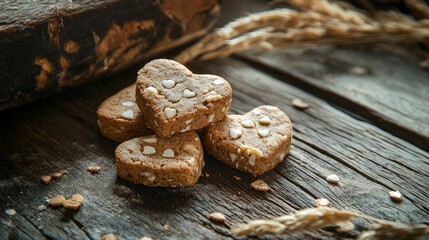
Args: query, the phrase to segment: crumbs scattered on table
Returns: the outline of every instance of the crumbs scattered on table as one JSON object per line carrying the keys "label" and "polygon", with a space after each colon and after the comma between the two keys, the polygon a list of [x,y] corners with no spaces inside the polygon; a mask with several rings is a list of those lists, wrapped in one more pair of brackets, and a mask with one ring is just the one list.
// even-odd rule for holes
{"label": "crumbs scattered on table", "polygon": [[48,204],[53,207],[57,207],[62,206],[63,202],[66,200],[64,196],[62,195],[56,195],[48,200]]}
{"label": "crumbs scattered on table", "polygon": [[260,179],[255,181],[250,184],[252,188],[258,191],[267,191],[271,190],[270,186],[263,181],[265,180]]}
{"label": "crumbs scattered on table", "polygon": [[116,240],[117,238],[115,234],[113,233],[108,233],[110,234],[106,234],[102,236],[101,236],[100,240]]}
{"label": "crumbs scattered on table", "polygon": [[12,216],[16,214],[16,210],[14,209],[9,209],[5,210],[5,212],[8,216]]}
{"label": "crumbs scattered on table", "polygon": [[339,184],[340,183],[340,179],[338,175],[334,174],[331,174],[327,176],[326,179],[329,183],[335,184]]}
{"label": "crumbs scattered on table", "polygon": [[292,104],[296,109],[303,110],[309,108],[310,105],[308,103],[304,102],[300,99],[294,99],[292,100]]}
{"label": "crumbs scattered on table", "polygon": [[83,203],[84,199],[82,195],[80,194],[74,194],[70,199],[66,199],[63,195],[57,195],[53,197],[48,200],[48,204],[53,207],[57,207],[62,206],[67,209],[70,209],[75,210],[80,208]]}
{"label": "crumbs scattered on table", "polygon": [[354,66],[356,67],[353,67],[349,69],[349,73],[357,75],[364,75],[368,74],[368,69],[358,66]]}
{"label": "crumbs scattered on table", "polygon": [[37,209],[39,212],[44,211],[48,208],[44,205],[41,205],[37,207]]}
{"label": "crumbs scattered on table", "polygon": [[234,178],[238,181],[240,181],[242,179],[238,176],[234,176]]}
{"label": "crumbs scattered on table", "polygon": [[89,166],[87,169],[87,171],[93,174],[96,174],[100,172],[101,168],[100,166]]}
{"label": "crumbs scattered on table", "polygon": [[76,194],[72,195],[72,198],[68,199],[63,202],[63,207],[67,209],[69,209],[76,210],[80,208],[83,203],[84,199],[82,195],[80,194]]}
{"label": "crumbs scattered on table", "polygon": [[164,226],[163,224],[163,229],[165,230],[169,230],[169,224],[165,224]]}
{"label": "crumbs scattered on table", "polygon": [[323,207],[327,207],[331,205],[329,201],[330,200],[328,200],[324,198],[318,198],[320,199],[316,199],[315,202],[315,206],[317,207],[321,206]]}
{"label": "crumbs scattered on table", "polygon": [[41,179],[42,182],[47,185],[48,184],[52,181],[52,177],[48,175],[44,175],[46,176],[42,176]]}
{"label": "crumbs scattered on table", "polygon": [[58,172],[51,174],[51,177],[57,179],[58,179],[69,173],[67,170],[63,169],[61,170],[58,171]]}
{"label": "crumbs scattered on table", "polygon": [[398,191],[389,191],[389,193],[388,193],[390,197],[393,200],[391,201],[397,202],[401,202],[403,199],[402,194]]}
{"label": "crumbs scattered on table", "polygon": [[222,223],[225,222],[226,218],[225,215],[219,212],[213,212],[215,213],[211,213],[209,216],[210,220]]}
{"label": "crumbs scattered on table", "polygon": [[208,179],[209,175],[210,177],[209,173],[205,173],[205,175]]}

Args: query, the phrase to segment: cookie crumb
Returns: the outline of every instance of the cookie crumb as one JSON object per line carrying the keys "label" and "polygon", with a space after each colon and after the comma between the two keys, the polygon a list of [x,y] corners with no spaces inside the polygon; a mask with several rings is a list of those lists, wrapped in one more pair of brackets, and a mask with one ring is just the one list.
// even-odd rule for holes
{"label": "cookie crumb", "polygon": [[48,200],[48,204],[53,207],[57,207],[62,206],[64,201],[66,200],[64,196],[62,195],[55,195],[55,196],[51,198]]}
{"label": "cookie crumb", "polygon": [[208,179],[209,175],[210,177],[209,173],[205,173],[205,175]]}
{"label": "cookie crumb", "polygon": [[393,200],[391,201],[397,202],[401,202],[403,200],[402,195],[399,191],[389,191],[389,193],[388,193],[390,197]]}
{"label": "cookie crumb", "polygon": [[144,237],[139,238],[139,240],[153,240],[153,238],[148,237],[144,236]]}
{"label": "cookie crumb", "polygon": [[9,209],[5,210],[5,212],[8,216],[12,216],[16,214],[16,210],[14,209]]}
{"label": "cookie crumb", "polygon": [[100,166],[89,166],[87,169],[87,171],[93,174],[96,174],[100,172],[101,168]]}
{"label": "cookie crumb", "polygon": [[165,230],[169,230],[169,226],[170,225],[166,224],[164,225],[163,226],[164,231]]}
{"label": "cookie crumb", "polygon": [[366,75],[368,72],[369,71],[365,68],[358,66],[354,66],[356,67],[353,67],[349,69],[349,73],[359,75]]}
{"label": "cookie crumb", "polygon": [[41,179],[42,182],[47,185],[52,181],[52,177],[48,175],[44,175],[46,176],[42,176]]}
{"label": "cookie crumb", "polygon": [[326,180],[330,183],[335,184],[339,184],[340,182],[339,176],[335,174],[332,174],[328,176],[327,175]]}
{"label": "cookie crumb", "polygon": [[238,181],[240,181],[242,179],[238,176],[232,176]]}
{"label": "cookie crumb", "polygon": [[111,233],[107,234],[106,234],[102,236],[101,236],[100,240],[116,240],[117,238],[115,234]]}
{"label": "cookie crumb", "polygon": [[225,215],[219,212],[216,212],[212,213],[209,215],[210,219],[211,220],[222,223],[225,222],[226,218]]}
{"label": "cookie crumb", "polygon": [[321,207],[326,207],[330,206],[330,204],[329,200],[328,200],[324,198],[319,198],[321,199],[316,199],[315,201],[315,205],[316,207],[323,206]]}
{"label": "cookie crumb", "polygon": [[265,180],[260,179],[258,180],[257,180],[251,183],[251,187],[256,190],[259,191],[263,191],[265,192],[271,190],[270,186],[263,181]]}
{"label": "cookie crumb", "polygon": [[48,208],[44,205],[41,205],[37,207],[37,210],[41,212],[42,211],[44,211]]}
{"label": "cookie crumb", "polygon": [[310,105],[308,103],[304,102],[300,99],[294,99],[292,100],[292,104],[296,109],[303,110],[309,108]]}
{"label": "cookie crumb", "polygon": [[68,173],[68,171],[63,169],[64,170],[59,170],[58,172],[51,174],[51,177],[55,179],[59,179]]}
{"label": "cookie crumb", "polygon": [[80,208],[84,200],[83,196],[80,194],[74,194],[71,199],[64,200],[62,204],[64,208],[69,209],[76,210]]}

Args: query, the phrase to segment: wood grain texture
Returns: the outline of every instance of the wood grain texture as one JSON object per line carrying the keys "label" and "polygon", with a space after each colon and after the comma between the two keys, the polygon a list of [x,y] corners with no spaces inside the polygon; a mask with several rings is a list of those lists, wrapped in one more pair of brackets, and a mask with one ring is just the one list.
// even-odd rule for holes
{"label": "wood grain texture", "polygon": [[[148,57],[183,44],[203,35],[213,26],[219,14],[220,7],[217,0],[181,0],[177,1],[171,0],[108,0],[90,1],[86,0],[34,1],[0,1],[0,110],[16,106],[36,99],[45,97],[67,88],[124,70]],[[184,2],[188,7],[183,9]]]}
{"label": "wood grain texture", "polygon": [[[403,52],[399,53],[380,48],[333,48],[327,47],[310,50],[291,50],[280,53],[254,54],[246,54],[241,56],[251,62],[265,66],[268,71],[273,70],[284,75],[288,82],[367,119],[379,127],[392,133],[424,149],[429,150],[429,73],[419,67],[419,58]],[[363,73],[356,72],[355,67],[363,69]]]}
{"label": "wood grain texture", "polygon": [[[330,200],[334,207],[358,210],[377,217],[409,223],[428,222],[429,154],[402,140],[397,138],[370,124],[351,117],[322,100],[236,60],[226,59],[191,65],[191,69],[196,73],[215,73],[229,80],[233,88],[232,113],[243,113],[262,104],[277,105],[290,116],[294,124],[294,138],[291,153],[286,160],[272,171],[261,176],[274,190],[266,193],[257,192],[250,188],[250,184],[255,178],[226,166],[207,155],[204,170],[210,177],[202,176],[196,186],[189,188],[152,188],[131,184],[117,178],[114,165],[114,150],[117,144],[101,136],[97,127],[95,111],[103,100],[135,80],[137,68],[100,83],[93,83],[47,100],[17,109],[1,113],[0,134],[3,138],[0,142],[0,191],[4,197],[0,198],[0,237],[29,236],[63,239],[69,238],[96,239],[102,234],[113,232],[123,239],[135,239],[144,235],[160,239],[198,239],[207,238],[226,239],[233,238],[228,229],[234,224],[257,218],[268,218],[313,205],[315,198],[324,197]],[[80,211],[72,212],[49,208],[45,211],[37,211],[38,206],[45,203],[45,198],[58,194],[69,195],[80,192],[86,199]],[[296,236],[291,239],[321,239],[352,238],[356,236],[356,232],[340,235],[328,229]],[[40,181],[40,176],[60,170],[67,169],[71,172],[62,179],[45,186]],[[297,96],[311,104],[310,108],[304,111],[295,110],[289,101]],[[217,224],[208,220],[208,214],[217,211],[224,213],[227,217],[226,224]],[[406,199],[400,204],[392,203],[387,193],[391,189],[400,190]],[[343,184],[338,187],[328,184],[324,178],[331,173],[339,174]],[[100,165],[102,169],[99,175],[89,174],[85,169],[92,164]],[[17,214],[9,218],[3,211],[9,208],[17,209]],[[242,180],[238,182],[233,176],[240,176]],[[358,230],[364,224],[358,223]],[[168,231],[162,226],[169,225]]]}

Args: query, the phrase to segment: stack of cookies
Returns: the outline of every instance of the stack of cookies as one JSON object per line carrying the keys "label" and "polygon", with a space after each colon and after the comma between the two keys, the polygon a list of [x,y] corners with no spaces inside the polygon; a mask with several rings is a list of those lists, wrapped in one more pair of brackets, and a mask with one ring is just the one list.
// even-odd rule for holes
{"label": "stack of cookies", "polygon": [[203,146],[211,155],[230,166],[257,176],[273,168],[284,159],[290,149],[292,134],[292,125],[287,115],[276,107],[270,106],[260,106],[243,115],[228,115],[231,106],[232,92],[230,84],[223,78],[213,75],[200,75],[194,74],[184,66],[174,61],[165,59],[157,59],[146,64],[138,73],[136,84],[122,90],[102,103],[97,112],[101,133],[108,138],[122,143],[117,148],[115,153],[117,173],[120,178],[136,183],[151,186],[173,187],[194,185],[200,177],[204,164]]}

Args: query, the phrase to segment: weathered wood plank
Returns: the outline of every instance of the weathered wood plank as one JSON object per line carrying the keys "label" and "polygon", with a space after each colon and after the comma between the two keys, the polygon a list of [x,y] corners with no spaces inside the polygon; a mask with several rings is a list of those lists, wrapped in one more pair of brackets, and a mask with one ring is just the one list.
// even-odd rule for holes
{"label": "weathered wood plank", "polygon": [[35,99],[45,97],[61,90],[126,69],[145,58],[190,41],[205,34],[214,24],[218,16],[220,7],[217,0],[165,0],[161,1],[151,0],[105,0],[93,1],[87,0],[11,1],[0,1],[0,110],[16,106]]}
{"label": "weathered wood plank", "polygon": [[[97,238],[104,233],[113,232],[126,239],[148,236],[163,239],[186,238],[231,238],[228,229],[235,223],[263,217],[270,217],[312,205],[315,198],[322,197],[328,198],[335,207],[359,210],[377,217],[409,223],[425,222],[429,213],[428,198],[429,172],[429,154],[367,123],[359,121],[339,111],[323,101],[235,60],[227,59],[191,65],[196,73],[216,73],[228,79],[233,87],[233,113],[242,113],[262,104],[274,104],[287,112],[293,121],[295,131],[291,155],[273,171],[261,176],[274,190],[267,193],[256,192],[248,186],[255,178],[228,167],[206,155],[205,172],[209,173],[209,177],[203,176],[195,187],[179,189],[150,188],[131,184],[116,178],[113,153],[117,144],[100,136],[95,119],[95,111],[101,101],[135,79],[135,70],[126,75],[120,75],[102,83],[94,83],[32,105],[1,113],[0,142],[0,190],[6,197],[0,199],[0,221],[17,225],[14,218],[4,215],[4,209],[14,208],[46,237],[51,237],[57,234],[63,238],[74,236]],[[82,193],[86,198],[82,208],[75,213],[50,208],[40,213],[36,209],[46,198],[59,193],[67,195]],[[47,186],[40,183],[40,176],[61,169],[67,169],[71,172],[62,179]],[[225,213],[228,219],[225,225],[212,223],[206,217],[213,210]],[[325,230],[313,234],[297,235],[296,239],[304,238],[329,239],[340,237]],[[300,97],[311,104],[311,108],[304,111],[299,111],[291,107],[290,99]],[[406,200],[400,204],[392,203],[387,194],[388,189],[397,189],[404,193]],[[329,185],[324,178],[331,173],[337,173],[342,179],[343,184],[339,187]],[[97,175],[92,175],[85,170],[91,164],[101,165],[102,171]],[[241,176],[241,181],[235,180],[233,176]],[[168,231],[163,228],[164,224],[170,225]],[[353,233],[344,237],[354,237]]]}
{"label": "weathered wood plank", "polygon": [[429,149],[429,73],[420,68],[418,64],[419,60],[414,56],[410,54],[394,52],[377,48],[354,49],[350,48],[331,48],[327,47],[310,50],[292,50],[280,52],[263,54],[246,54],[241,56],[247,60],[265,66],[285,75],[285,79],[289,82],[326,100],[351,111],[368,119],[379,127],[424,149]]}

